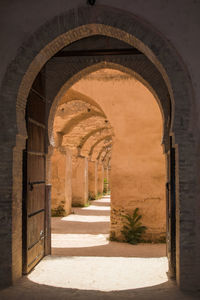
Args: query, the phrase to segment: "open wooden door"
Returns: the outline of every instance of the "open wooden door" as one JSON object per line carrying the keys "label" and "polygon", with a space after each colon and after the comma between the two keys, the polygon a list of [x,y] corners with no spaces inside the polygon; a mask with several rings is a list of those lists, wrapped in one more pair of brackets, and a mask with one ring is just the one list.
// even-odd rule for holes
{"label": "open wooden door", "polygon": [[23,236],[23,273],[26,274],[42,259],[45,254],[45,240],[47,237],[47,219],[49,207],[46,195],[45,164],[46,157],[45,142],[46,137],[45,116],[45,106],[44,87],[41,72],[37,77],[30,92],[27,103],[26,118],[28,138],[26,148],[23,159]]}

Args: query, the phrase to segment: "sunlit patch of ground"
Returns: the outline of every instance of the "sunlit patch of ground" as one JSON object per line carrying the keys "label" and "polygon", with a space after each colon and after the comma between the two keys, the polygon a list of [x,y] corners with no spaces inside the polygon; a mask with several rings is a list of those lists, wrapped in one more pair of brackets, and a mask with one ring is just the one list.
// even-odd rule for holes
{"label": "sunlit patch of ground", "polygon": [[72,288],[87,290],[112,291],[113,290],[125,290],[146,287],[158,285],[167,281],[168,279],[166,274],[168,267],[167,259],[165,257],[159,258],[134,258],[112,257],[63,257],[49,256],[44,259],[28,277],[32,281],[41,284],[50,285],[55,287]]}
{"label": "sunlit patch of ground", "polygon": [[110,208],[109,206],[99,206],[91,205],[88,207],[83,207],[82,210],[100,210],[98,211],[103,210],[108,210],[109,212]]}
{"label": "sunlit patch of ground", "polygon": [[91,247],[96,246],[105,245],[109,243],[108,238],[109,235],[97,234],[98,235],[86,234],[52,234],[52,247],[55,248],[78,248]]}
{"label": "sunlit patch of ground", "polygon": [[49,285],[57,287],[70,288],[76,288],[86,290],[98,290],[102,291],[123,290],[153,286],[168,281],[166,273],[168,268],[167,260],[165,257],[159,258],[134,258],[112,257],[61,257],[49,256],[44,259],[28,277],[32,281],[41,284]]}
{"label": "sunlit patch of ground", "polygon": [[66,221],[66,222],[70,221],[79,222],[110,222],[110,217],[108,216],[93,216],[81,215],[71,214],[67,216],[62,218],[61,221]]}

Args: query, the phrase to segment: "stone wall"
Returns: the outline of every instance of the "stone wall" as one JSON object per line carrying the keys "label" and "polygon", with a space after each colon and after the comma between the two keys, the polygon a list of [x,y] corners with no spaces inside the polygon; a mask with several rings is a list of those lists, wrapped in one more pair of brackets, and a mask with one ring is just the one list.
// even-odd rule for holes
{"label": "stone wall", "polygon": [[[199,30],[199,1],[180,1],[169,1],[157,0],[152,2],[148,1],[128,1],[126,5],[120,0],[99,0],[97,6],[89,7],[80,0],[70,1],[48,1],[48,5],[43,1],[36,0],[31,2],[20,0],[18,1],[4,1],[1,5],[0,13],[2,25],[0,54],[2,59],[0,79],[1,88],[0,92],[1,102],[0,118],[1,122],[1,189],[1,252],[0,285],[5,286],[21,276],[21,220],[22,194],[21,190],[22,182],[22,151],[25,146],[26,133],[25,126],[25,114],[26,100],[33,81],[44,64],[58,51],[68,43],[71,43],[87,34],[84,28],[74,33],[72,29],[90,23],[88,35],[95,33],[113,35],[111,28],[124,30],[118,37],[123,40],[125,37],[133,45],[131,37],[135,36],[134,43],[141,50],[153,61],[165,79],[169,90],[174,109],[172,118],[173,124],[172,130],[175,135],[175,146],[177,151],[176,164],[176,174],[177,178],[176,189],[177,255],[177,281],[181,288],[189,290],[199,288],[200,261],[200,246],[199,189],[199,131],[200,126],[199,117],[200,98],[199,71],[199,52],[200,47]],[[109,25],[105,32],[101,30],[101,26],[94,27],[96,23]],[[53,39],[57,39],[54,44]]]}

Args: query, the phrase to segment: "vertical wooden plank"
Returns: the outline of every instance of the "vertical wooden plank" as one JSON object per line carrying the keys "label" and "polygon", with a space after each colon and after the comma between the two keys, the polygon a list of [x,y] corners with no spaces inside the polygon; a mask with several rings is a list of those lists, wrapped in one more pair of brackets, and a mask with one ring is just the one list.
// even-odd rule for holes
{"label": "vertical wooden plank", "polygon": [[46,124],[44,89],[44,81],[41,74],[39,74],[36,79],[30,92],[28,99],[26,115],[27,129],[28,135],[26,151],[24,153],[24,163],[23,172],[24,176],[23,185],[23,273],[26,274],[31,271],[34,266],[38,263],[45,254],[45,239],[47,223],[46,208],[47,205],[46,200],[46,177],[45,167],[46,156],[45,151],[46,131],[45,122]]}

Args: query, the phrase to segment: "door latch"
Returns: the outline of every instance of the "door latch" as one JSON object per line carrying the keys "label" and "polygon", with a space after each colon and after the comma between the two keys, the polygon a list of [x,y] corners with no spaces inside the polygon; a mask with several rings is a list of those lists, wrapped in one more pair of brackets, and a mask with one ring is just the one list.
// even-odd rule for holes
{"label": "door latch", "polygon": [[28,183],[29,185],[29,190],[32,191],[34,187],[33,185],[34,184],[30,182]]}

